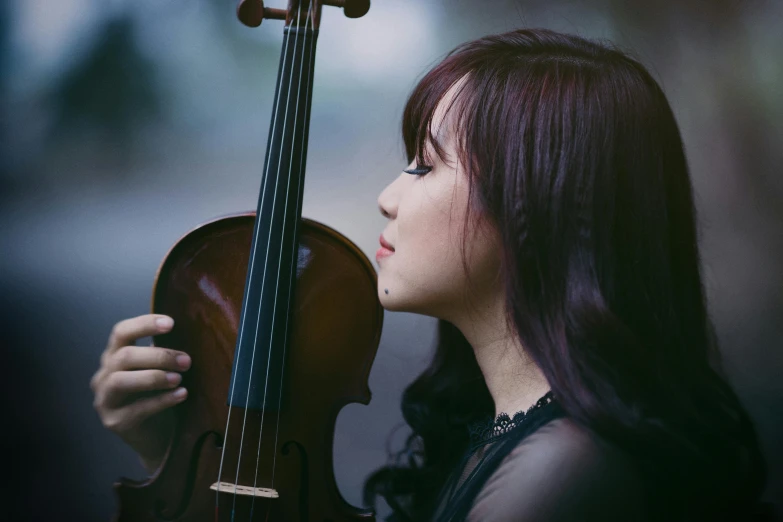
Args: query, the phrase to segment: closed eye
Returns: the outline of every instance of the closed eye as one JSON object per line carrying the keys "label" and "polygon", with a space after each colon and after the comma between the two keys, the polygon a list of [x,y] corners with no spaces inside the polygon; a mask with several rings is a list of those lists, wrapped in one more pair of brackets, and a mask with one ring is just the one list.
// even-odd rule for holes
{"label": "closed eye", "polygon": [[416,168],[408,169],[402,171],[409,174],[421,176],[426,174],[432,170],[432,166],[421,165],[417,164]]}

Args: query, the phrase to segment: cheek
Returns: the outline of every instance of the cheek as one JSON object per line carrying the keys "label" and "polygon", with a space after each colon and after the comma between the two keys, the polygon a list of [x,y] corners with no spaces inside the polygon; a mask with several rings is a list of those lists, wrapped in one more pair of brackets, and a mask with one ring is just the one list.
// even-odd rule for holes
{"label": "cheek", "polygon": [[407,206],[400,206],[397,223],[397,241],[394,255],[380,261],[383,265],[379,273],[379,295],[387,308],[426,314],[441,317],[446,314],[446,308],[463,299],[466,278],[462,263],[460,246],[462,241],[465,201],[457,199],[451,208],[451,190],[448,198],[423,198],[418,202],[409,201]]}

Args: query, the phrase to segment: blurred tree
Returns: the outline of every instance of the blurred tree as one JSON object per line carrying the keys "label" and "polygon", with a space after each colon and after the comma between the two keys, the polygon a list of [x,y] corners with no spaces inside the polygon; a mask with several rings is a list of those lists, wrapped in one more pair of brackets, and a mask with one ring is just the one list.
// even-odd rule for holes
{"label": "blurred tree", "polygon": [[52,138],[61,138],[80,130],[99,131],[103,140],[121,149],[131,146],[135,133],[151,120],[160,117],[161,102],[158,87],[155,80],[155,65],[141,53],[136,43],[136,29],[133,21],[127,14],[108,21],[92,49],[88,51],[80,62],[66,72],[53,89],[52,96],[54,117],[52,129]]}

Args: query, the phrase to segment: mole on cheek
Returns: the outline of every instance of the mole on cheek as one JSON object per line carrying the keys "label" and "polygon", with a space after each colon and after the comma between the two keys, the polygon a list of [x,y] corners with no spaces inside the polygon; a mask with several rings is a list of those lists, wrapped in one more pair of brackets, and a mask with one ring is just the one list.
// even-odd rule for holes
{"label": "mole on cheek", "polygon": [[385,294],[389,294],[389,290],[388,289],[384,289],[385,293]]}

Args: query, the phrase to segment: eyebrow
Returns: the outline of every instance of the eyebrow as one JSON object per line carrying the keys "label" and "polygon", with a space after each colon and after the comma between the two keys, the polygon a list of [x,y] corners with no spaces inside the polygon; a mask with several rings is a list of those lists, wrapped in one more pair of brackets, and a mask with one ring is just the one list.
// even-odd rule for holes
{"label": "eyebrow", "polygon": [[442,123],[435,137],[438,142],[442,145],[447,142],[451,134],[449,126]]}
{"label": "eyebrow", "polygon": [[[451,139],[453,132],[452,123],[455,116],[451,111],[441,120],[437,133],[433,136],[441,148],[445,149],[449,140]],[[446,158],[441,158],[437,153],[435,149],[435,144],[431,143],[430,145],[433,149],[433,153],[440,159],[446,161]]]}
{"label": "eyebrow", "polygon": [[[450,136],[450,130],[448,125],[443,125],[442,121],[437,133],[433,136],[434,140],[442,147],[445,147],[445,144]],[[435,153],[435,145],[430,138],[429,134],[425,140],[425,148],[428,143]]]}

